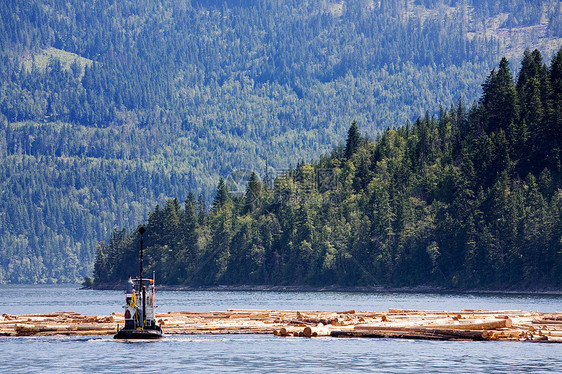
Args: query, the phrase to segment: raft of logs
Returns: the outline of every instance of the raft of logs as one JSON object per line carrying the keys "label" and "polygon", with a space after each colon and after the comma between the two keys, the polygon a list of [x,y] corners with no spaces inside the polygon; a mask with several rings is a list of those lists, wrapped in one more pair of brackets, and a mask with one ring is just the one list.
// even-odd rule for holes
{"label": "raft of logs", "polygon": [[[548,313],[526,312],[519,310],[492,311],[464,309],[458,312],[390,309],[386,312],[362,312],[353,310],[336,312],[316,311],[248,310],[231,309],[224,312],[180,312],[158,313],[156,317],[166,335],[177,334],[272,334],[284,337],[292,336],[311,337],[324,336],[358,338],[392,338],[446,340],[504,340],[538,342],[562,342],[562,313]],[[124,322],[123,316],[114,313],[107,316],[90,316],[72,312],[17,315],[3,314],[0,318],[0,336],[99,335],[113,335]]]}

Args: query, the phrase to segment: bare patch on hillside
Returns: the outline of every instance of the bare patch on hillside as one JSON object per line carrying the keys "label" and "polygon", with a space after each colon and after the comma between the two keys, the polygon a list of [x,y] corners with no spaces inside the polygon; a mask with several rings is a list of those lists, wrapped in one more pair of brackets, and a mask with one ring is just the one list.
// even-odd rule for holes
{"label": "bare patch on hillside", "polygon": [[50,62],[54,59],[58,59],[60,62],[63,69],[70,71],[73,63],[79,64],[81,69],[80,78],[84,75],[84,67],[89,66],[94,62],[92,60],[82,57],[76,54],[52,47],[49,47],[33,54],[29,53],[22,56],[24,66],[27,71],[31,71],[34,66],[41,71],[45,71]]}

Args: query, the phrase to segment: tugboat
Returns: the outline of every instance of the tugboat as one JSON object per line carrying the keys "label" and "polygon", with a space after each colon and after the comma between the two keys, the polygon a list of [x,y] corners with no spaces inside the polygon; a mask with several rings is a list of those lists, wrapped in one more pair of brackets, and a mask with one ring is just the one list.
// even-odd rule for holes
{"label": "tugboat", "polygon": [[124,328],[118,331],[114,338],[117,339],[158,339],[162,337],[162,328],[156,323],[155,314],[155,310],[157,307],[155,303],[155,295],[154,274],[152,279],[143,279],[143,235],[146,230],[141,226],[138,231],[141,235],[140,250],[140,271],[139,278],[132,279],[130,275],[127,283],[125,311],[124,316],[125,320],[125,324]]}

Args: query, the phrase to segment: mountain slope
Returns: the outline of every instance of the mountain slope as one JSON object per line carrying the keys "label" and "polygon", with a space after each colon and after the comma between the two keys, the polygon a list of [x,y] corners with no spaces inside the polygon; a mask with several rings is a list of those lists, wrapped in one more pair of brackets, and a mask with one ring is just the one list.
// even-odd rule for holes
{"label": "mountain slope", "polygon": [[283,169],[302,160],[318,157],[342,141],[346,126],[355,119],[367,133],[403,124],[441,103],[476,100],[485,74],[504,54],[519,56],[525,47],[543,46],[547,57],[560,47],[560,4],[556,1],[381,1],[223,1],[213,0],[171,1],[101,1],[7,0],[0,3],[0,141],[1,173],[6,176],[0,197],[0,282],[40,282],[71,281],[91,270],[95,244],[117,226],[128,226],[146,217],[150,206],[173,195],[185,200],[189,189],[210,196],[218,179],[237,169],[263,170],[267,164]]}

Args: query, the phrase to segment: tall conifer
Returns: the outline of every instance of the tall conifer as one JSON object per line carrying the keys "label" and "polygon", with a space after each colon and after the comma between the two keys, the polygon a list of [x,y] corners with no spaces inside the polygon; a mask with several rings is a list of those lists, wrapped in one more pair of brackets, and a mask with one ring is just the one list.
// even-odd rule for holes
{"label": "tall conifer", "polygon": [[483,119],[485,130],[489,132],[493,132],[499,129],[507,130],[510,123],[515,119],[517,106],[516,97],[516,92],[508,61],[505,57],[501,60],[497,74],[494,69],[483,85],[483,96],[481,100],[484,117]]}
{"label": "tall conifer", "polygon": [[353,121],[349,129],[344,153],[346,158],[349,159],[357,150],[359,146],[360,142],[360,135],[356,121]]}

